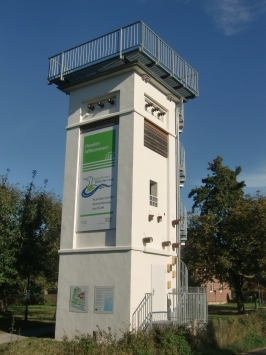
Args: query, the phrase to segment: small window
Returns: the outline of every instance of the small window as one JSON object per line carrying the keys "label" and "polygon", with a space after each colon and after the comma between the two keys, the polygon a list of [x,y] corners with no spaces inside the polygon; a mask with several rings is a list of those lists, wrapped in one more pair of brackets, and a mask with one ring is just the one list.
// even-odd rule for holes
{"label": "small window", "polygon": [[214,290],[214,284],[212,281],[210,284],[210,292],[213,292]]}
{"label": "small window", "polygon": [[220,292],[223,292],[223,283],[220,283],[220,290],[219,288]]}
{"label": "small window", "polygon": [[158,206],[158,198],[157,183],[151,180],[150,181],[150,205],[156,207]]}

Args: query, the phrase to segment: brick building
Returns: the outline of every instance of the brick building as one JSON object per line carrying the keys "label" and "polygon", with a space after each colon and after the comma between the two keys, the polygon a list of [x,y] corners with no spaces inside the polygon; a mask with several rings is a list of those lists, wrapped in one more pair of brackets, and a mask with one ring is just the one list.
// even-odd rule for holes
{"label": "brick building", "polygon": [[228,285],[226,284],[222,284],[217,281],[213,281],[215,282],[209,282],[205,285],[206,289],[207,299],[208,304],[222,304],[226,303],[231,300],[232,296],[231,291]]}

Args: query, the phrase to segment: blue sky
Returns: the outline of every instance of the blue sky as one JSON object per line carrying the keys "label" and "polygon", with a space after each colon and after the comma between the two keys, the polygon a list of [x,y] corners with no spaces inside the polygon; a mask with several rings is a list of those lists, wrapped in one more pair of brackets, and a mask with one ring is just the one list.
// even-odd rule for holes
{"label": "blue sky", "polygon": [[266,196],[266,40],[266,0],[100,0],[96,1],[34,0],[10,0],[0,2],[0,47],[1,94],[0,115],[1,119],[0,142],[1,155],[0,174],[4,174],[6,169],[10,169],[10,181],[24,185],[31,180],[31,170],[37,170],[36,184],[41,185],[44,179],[48,179],[48,188],[61,195],[63,186],[65,143],[68,106],[68,96],[61,92],[54,86],[47,86],[48,57],[79,44],[141,19],[198,72],[200,97],[185,104],[185,127],[181,137],[186,150],[187,181],[182,191],[182,197],[189,209],[193,203],[187,196],[191,189],[201,185],[201,179],[207,176],[207,163],[219,155],[224,158],[224,164],[232,168],[240,165],[243,171],[239,179],[247,181],[246,193],[253,193],[258,189]]}

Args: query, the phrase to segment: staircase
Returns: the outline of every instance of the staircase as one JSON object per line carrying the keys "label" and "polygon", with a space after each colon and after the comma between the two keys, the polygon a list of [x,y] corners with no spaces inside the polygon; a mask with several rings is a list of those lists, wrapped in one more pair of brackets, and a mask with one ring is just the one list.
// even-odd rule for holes
{"label": "staircase", "polygon": [[134,312],[132,316],[132,329],[139,330],[146,330],[152,327],[152,293],[146,293],[144,297],[137,308]]}
{"label": "staircase", "polygon": [[132,329],[139,330],[146,330],[151,329],[152,326],[157,325],[184,325],[188,327],[191,327],[194,320],[196,319],[198,325],[202,325],[207,324],[208,320],[207,297],[206,293],[204,292],[204,288],[198,287],[188,287],[187,267],[181,260],[180,271],[180,293],[168,293],[167,298],[167,311],[155,312],[152,311],[152,293],[146,293],[144,297],[132,315]]}

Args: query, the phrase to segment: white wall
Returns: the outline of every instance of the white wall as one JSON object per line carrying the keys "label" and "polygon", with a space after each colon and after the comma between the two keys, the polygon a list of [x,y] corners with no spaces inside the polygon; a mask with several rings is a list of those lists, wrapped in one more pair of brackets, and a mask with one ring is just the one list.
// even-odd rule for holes
{"label": "white wall", "polygon": [[[171,247],[162,248],[162,242],[168,240],[176,242],[176,230],[171,223],[176,217],[175,135],[175,104],[171,102],[153,84],[144,82],[139,74],[132,72],[119,74],[115,77],[91,83],[85,86],[74,89],[70,93],[69,113],[67,135],[61,242],[60,253],[59,286],[57,308],[56,339],[62,337],[64,332],[71,337],[76,331],[92,333],[98,325],[107,331],[107,327],[120,328],[131,322],[132,314],[142,299],[146,292],[151,292],[151,265],[162,265],[165,269],[165,279],[162,284],[165,294],[176,288],[176,279],[172,279],[172,273],[167,273],[167,264],[172,263],[172,256],[177,254]],[[78,181],[80,138],[79,129],[81,125],[107,118],[119,115],[118,177],[117,190],[117,216],[116,229],[105,231],[96,231],[79,233],[75,233],[76,195]],[[169,133],[169,157],[165,158],[144,146],[144,117]],[[114,314],[94,314],[94,286],[115,286]],[[88,313],[69,312],[70,286],[87,285],[89,289],[88,301]],[[145,101],[149,97],[167,113],[162,120],[158,120],[157,116],[145,109]],[[158,207],[149,206],[149,183],[150,179],[158,182]],[[94,111],[88,111],[87,105],[109,97],[114,97],[115,105],[105,105],[104,110],[96,107]],[[144,246],[142,239],[147,236],[153,238],[153,243]],[[162,299],[162,311],[166,310],[165,299]],[[149,222],[148,215],[154,213],[154,220]],[[162,222],[157,222],[157,215],[162,215]],[[167,289],[167,280],[172,282],[171,288]]]}
{"label": "white wall", "polygon": [[[56,331],[56,338],[60,340],[66,333],[71,339],[77,331],[85,334],[87,333],[92,334],[93,331],[97,331],[97,325],[102,329],[107,330],[109,326],[114,330],[114,325],[119,329],[123,329],[125,325],[130,323],[130,299],[129,295],[130,285],[130,252],[109,252],[85,253],[68,254],[60,255],[60,265],[59,282],[58,286],[59,290],[57,302]],[[114,297],[114,314],[98,314],[94,313],[94,286],[115,286]],[[69,312],[70,286],[78,286],[88,286],[88,313],[81,313]]]}

